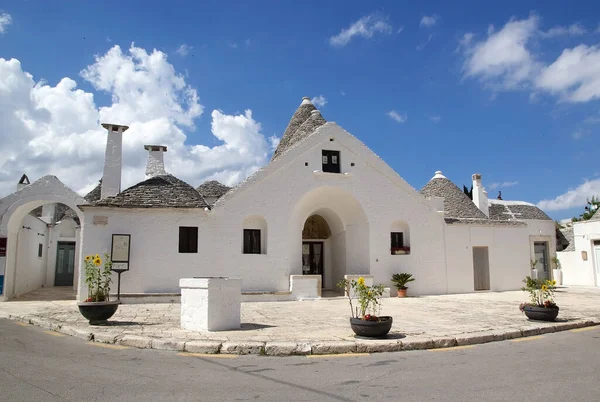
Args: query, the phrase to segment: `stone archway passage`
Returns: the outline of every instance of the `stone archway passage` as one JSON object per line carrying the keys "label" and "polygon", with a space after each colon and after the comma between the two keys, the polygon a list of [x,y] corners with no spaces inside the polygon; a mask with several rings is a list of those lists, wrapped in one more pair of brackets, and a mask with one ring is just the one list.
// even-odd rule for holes
{"label": "stone archway passage", "polygon": [[[45,176],[32,183],[24,186],[14,193],[0,200],[0,238],[6,238],[6,255],[0,259],[0,272],[4,272],[3,292],[0,296],[0,301],[5,301],[15,296],[15,279],[18,275],[20,262],[18,256],[19,232],[23,227],[22,223],[25,216],[34,209],[48,203],[64,204],[75,212],[81,224],[83,224],[83,214],[77,205],[89,204],[86,200],[73,191],[54,176]],[[32,258],[36,259],[44,257],[43,246]],[[77,234],[76,239],[76,255],[78,255],[81,243]],[[78,272],[79,261],[76,256],[75,272]],[[27,259],[20,264],[27,264]],[[34,230],[33,226],[26,229]],[[39,231],[35,234],[40,235]]]}

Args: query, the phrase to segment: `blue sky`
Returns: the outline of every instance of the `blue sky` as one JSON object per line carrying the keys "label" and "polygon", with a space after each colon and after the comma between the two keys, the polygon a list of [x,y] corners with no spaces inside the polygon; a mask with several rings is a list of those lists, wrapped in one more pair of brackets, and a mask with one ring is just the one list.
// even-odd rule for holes
{"label": "blue sky", "polygon": [[[269,160],[273,137],[280,137],[302,96],[323,97],[322,115],[357,136],[394,168],[403,178],[419,190],[439,169],[459,186],[470,183],[471,173],[481,173],[491,198],[501,190],[505,199],[517,199],[540,204],[554,220],[578,215],[585,204],[585,198],[600,193],[600,168],[597,163],[597,132],[600,125],[600,51],[595,47],[599,41],[600,3],[589,2],[575,8],[559,2],[459,2],[413,2],[224,1],[182,2],[136,1],[82,1],[78,2],[4,1],[0,3],[0,59],[20,61],[0,71],[0,107],[25,118],[12,122],[0,136],[4,143],[20,143],[13,138],[23,125],[23,147],[15,147],[11,157],[0,158],[0,195],[5,195],[25,169],[32,179],[51,172],[80,192],[90,189],[97,180],[102,168],[103,138],[82,116],[117,116],[126,121],[128,110],[137,126],[130,156],[131,164],[123,179],[130,184],[143,179],[143,138],[168,142],[176,153],[166,167],[195,186],[208,177],[235,183]],[[38,103],[20,106],[16,92],[2,94],[2,75],[6,83],[12,75],[38,88],[21,89]],[[81,106],[87,93],[94,97],[88,109],[75,112],[67,107],[57,109],[62,97],[83,97],[72,104]],[[156,71],[129,81],[124,64],[143,73],[154,49]],[[92,138],[89,154],[78,149],[79,139]],[[67,76],[77,84],[58,91],[60,81]],[[70,115],[81,117],[77,127],[64,123]],[[132,63],[132,49],[139,49],[143,56]],[[147,114],[138,113],[146,101],[152,104]],[[171,83],[165,87],[148,82],[153,79]],[[36,114],[46,104],[51,116]],[[109,53],[117,45],[121,53]],[[168,111],[159,107],[166,102]]]}

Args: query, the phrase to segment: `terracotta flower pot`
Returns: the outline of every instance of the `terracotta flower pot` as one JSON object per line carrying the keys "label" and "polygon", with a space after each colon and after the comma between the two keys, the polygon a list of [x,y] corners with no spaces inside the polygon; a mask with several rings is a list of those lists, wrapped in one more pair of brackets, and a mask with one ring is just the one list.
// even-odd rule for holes
{"label": "terracotta flower pot", "polygon": [[406,297],[407,293],[407,289],[406,288],[404,289],[398,289],[397,292],[397,296],[398,298],[402,298]]}

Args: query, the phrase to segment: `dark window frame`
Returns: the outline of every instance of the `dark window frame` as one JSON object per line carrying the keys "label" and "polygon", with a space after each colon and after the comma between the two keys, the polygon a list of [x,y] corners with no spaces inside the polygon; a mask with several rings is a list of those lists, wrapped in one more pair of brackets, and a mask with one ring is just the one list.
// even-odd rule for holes
{"label": "dark window frame", "polygon": [[243,229],[243,254],[262,254],[261,243],[261,229]]}
{"label": "dark window frame", "polygon": [[340,151],[332,150],[322,150],[322,171],[329,173],[341,173],[341,164]]}
{"label": "dark window frame", "polygon": [[179,253],[198,253],[198,227],[180,226],[179,229]]}
{"label": "dark window frame", "polygon": [[43,256],[43,245],[42,243],[38,243],[38,258],[42,258]]}

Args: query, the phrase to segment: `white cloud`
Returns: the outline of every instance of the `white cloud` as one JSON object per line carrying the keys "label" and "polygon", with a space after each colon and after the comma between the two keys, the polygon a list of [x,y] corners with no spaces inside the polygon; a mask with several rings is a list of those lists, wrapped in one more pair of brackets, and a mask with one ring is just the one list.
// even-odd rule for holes
{"label": "white cloud", "polygon": [[545,32],[540,32],[540,35],[544,38],[552,38],[562,36],[579,36],[588,33],[586,29],[582,24],[576,23],[567,27],[563,26],[557,26],[552,28]]}
{"label": "white cloud", "polygon": [[10,14],[2,12],[1,14],[0,12],[0,34],[1,34],[5,33],[7,28],[12,22],[12,18]]}
{"label": "white cloud", "polygon": [[579,130],[577,131],[576,131],[572,134],[572,138],[575,140],[578,140],[582,138],[585,134],[583,131]]}
{"label": "white cloud", "polygon": [[537,203],[537,206],[542,209],[548,211],[558,211],[578,207],[582,207],[586,205],[586,200],[592,198],[590,197],[600,195],[600,179],[585,181],[585,182],[574,189],[572,189],[560,195],[553,199],[542,200]]}
{"label": "white cloud", "polygon": [[431,121],[434,123],[439,123],[437,122],[441,121],[442,117],[438,115],[426,115],[429,119]]}
{"label": "white cloud", "polygon": [[463,71],[467,77],[478,77],[490,86],[498,88],[511,89],[528,82],[539,68],[536,60],[527,48],[527,44],[537,30],[539,22],[537,16],[533,15],[523,20],[511,19],[500,31],[488,30],[488,37],[473,44],[473,34],[469,33],[464,35],[462,39],[466,57],[463,67]]}
{"label": "white cloud", "polygon": [[396,33],[398,34],[400,33],[405,29],[403,28],[405,27],[401,26],[397,29]]}
{"label": "white cloud", "polygon": [[359,36],[365,38],[372,38],[376,33],[389,34],[392,32],[392,26],[387,22],[387,18],[377,13],[374,13],[361,18],[349,26],[349,27],[344,29],[338,34],[329,38],[329,43],[333,46],[337,46],[341,47],[346,45],[355,37]]}
{"label": "white cloud", "polygon": [[500,31],[488,30],[488,37],[474,43],[472,34],[466,34],[459,42],[459,49],[463,49],[465,56],[463,71],[465,76],[478,78],[488,87],[495,90],[516,90],[527,89],[532,91],[531,100],[537,97],[536,92],[550,93],[559,97],[562,102],[585,102],[600,98],[600,48],[596,46],[589,46],[582,44],[573,48],[564,49],[561,55],[553,62],[549,64],[541,62],[532,49],[536,39],[555,37],[561,35],[580,35],[586,32],[584,27],[579,24],[574,24],[568,27],[555,27],[545,32],[539,30],[539,18],[535,15],[531,15],[526,19],[519,20],[511,18]]}
{"label": "white cloud", "polygon": [[600,98],[600,47],[594,46],[580,45],[572,49],[565,49],[555,62],[543,69],[535,81],[537,87],[548,92],[559,95],[563,100],[571,102],[586,102],[595,99]]}
{"label": "white cloud", "polygon": [[255,120],[250,109],[239,115],[228,115],[218,109],[212,112],[211,131],[218,144],[212,147],[188,142],[186,132],[194,130],[196,121],[203,112],[196,90],[187,84],[184,77],[176,72],[164,53],[156,50],[149,52],[133,45],[125,53],[116,45],[104,54],[96,57],[95,62],[80,73],[96,90],[108,93],[112,99],[109,105],[98,107],[94,101],[94,94],[77,88],[77,83],[66,76],[54,86],[42,81],[35,81],[32,75],[23,70],[20,61],[0,59],[0,119],[3,123],[0,138],[3,148],[0,154],[0,194],[5,195],[15,190],[19,178],[24,172],[33,180],[47,174],[53,174],[72,188],[83,194],[95,186],[102,174],[106,131],[99,126],[99,122],[107,122],[131,126],[123,138],[123,189],[143,179],[147,153],[143,148],[144,143],[167,145],[169,150],[165,156],[166,170],[195,186],[207,179],[216,179],[230,185],[239,182],[266,163],[275,139],[267,139],[261,132],[261,125]]}
{"label": "white cloud", "polygon": [[318,107],[324,107],[327,103],[328,102],[326,98],[322,95],[318,95],[320,96],[314,97],[310,100],[312,104]]}
{"label": "white cloud", "polygon": [[503,188],[515,186],[519,184],[519,182],[517,181],[507,181],[503,182],[495,182],[488,185],[488,189],[491,190],[493,190],[499,188]]}
{"label": "white cloud", "polygon": [[391,119],[392,119],[400,123],[402,123],[406,122],[407,118],[407,117],[406,113],[401,114],[393,110],[390,111],[386,113]]}
{"label": "white cloud", "polygon": [[430,42],[432,39],[434,35],[434,33],[432,33],[428,35],[428,37],[427,41],[421,44],[416,47],[416,50],[419,51],[423,50]]}
{"label": "white cloud", "polygon": [[176,53],[183,57],[187,56],[192,49],[193,47],[186,44],[181,44],[177,49],[175,52]]}
{"label": "white cloud", "polygon": [[438,16],[434,15],[430,15],[432,16],[423,16],[420,22],[420,27],[424,27],[428,28],[432,27],[436,24],[438,20]]}

